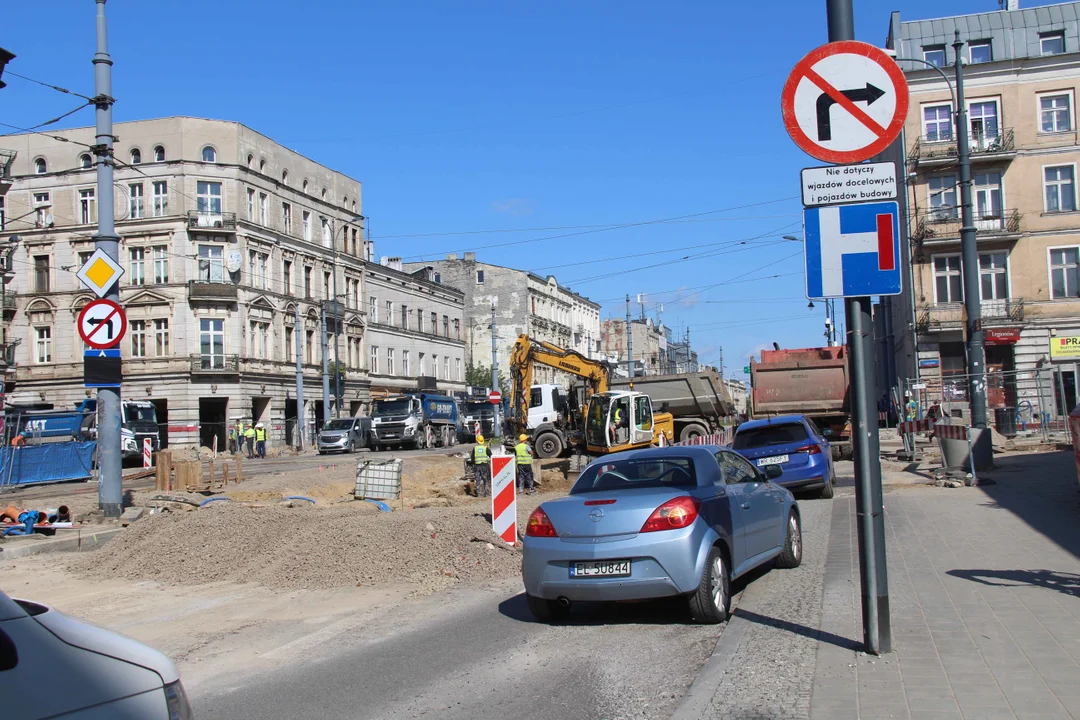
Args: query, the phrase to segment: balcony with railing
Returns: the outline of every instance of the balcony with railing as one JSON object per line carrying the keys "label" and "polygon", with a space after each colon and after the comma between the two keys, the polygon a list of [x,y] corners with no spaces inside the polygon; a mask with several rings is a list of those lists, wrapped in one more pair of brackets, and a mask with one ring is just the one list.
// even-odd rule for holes
{"label": "balcony with railing", "polygon": [[238,299],[238,288],[235,284],[223,282],[212,282],[196,280],[190,280],[188,284],[188,302],[219,302],[236,303]]}
{"label": "balcony with railing", "polygon": [[[933,244],[959,241],[961,228],[960,209],[954,206],[944,206],[922,212],[915,216],[911,236],[913,240]],[[1022,225],[1020,213],[1014,209],[975,211],[973,221],[978,238],[1011,239],[1020,235]]]}
{"label": "balcony with railing", "polygon": [[9,320],[13,318],[15,314],[17,306],[17,295],[11,292],[7,292],[3,294],[2,302],[3,306],[3,315],[4,319]]}
{"label": "balcony with railing", "polygon": [[189,229],[207,232],[219,232],[234,233],[236,229],[236,214],[232,212],[220,212],[188,211],[186,215],[187,219],[187,225]]}
{"label": "balcony with railing", "polygon": [[194,354],[189,356],[191,375],[239,375],[240,355],[213,354]]}
{"label": "balcony with railing", "polygon": [[[957,140],[953,134],[949,133],[924,136],[917,138],[909,152],[909,159],[921,167],[945,166],[958,163]],[[969,137],[969,150],[972,163],[994,160],[1008,160],[1016,155],[1013,128],[1001,128],[991,132],[970,132]]]}
{"label": "balcony with railing", "polygon": [[[919,332],[963,329],[967,315],[963,303],[941,303],[941,304],[920,308],[916,324]],[[995,326],[1012,325],[1023,322],[1025,317],[1025,298],[1007,298],[1003,299],[982,300],[980,317],[984,326]]]}

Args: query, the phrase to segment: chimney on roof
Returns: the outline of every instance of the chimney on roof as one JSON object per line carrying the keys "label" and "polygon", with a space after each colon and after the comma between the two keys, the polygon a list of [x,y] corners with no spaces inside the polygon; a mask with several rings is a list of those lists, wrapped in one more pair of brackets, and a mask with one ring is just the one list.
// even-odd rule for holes
{"label": "chimney on roof", "polygon": [[456,253],[449,253],[445,258],[449,261],[455,261],[459,258],[458,257]]}
{"label": "chimney on roof", "polygon": [[389,268],[399,271],[403,271],[403,265],[401,257],[390,257],[386,263]]}
{"label": "chimney on roof", "polygon": [[1004,0],[1005,9],[1008,11],[1014,11],[1019,9],[1019,0]]}
{"label": "chimney on roof", "polygon": [[475,252],[464,252],[463,257],[464,261],[469,262],[475,262]]}

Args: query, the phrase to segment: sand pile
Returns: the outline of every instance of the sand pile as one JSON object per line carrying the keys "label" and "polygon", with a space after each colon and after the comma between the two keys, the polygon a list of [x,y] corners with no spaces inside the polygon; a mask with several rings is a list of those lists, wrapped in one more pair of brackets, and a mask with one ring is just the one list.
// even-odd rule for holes
{"label": "sand pile", "polygon": [[[164,513],[143,519],[99,550],[72,558],[69,567],[76,573],[113,576],[175,584],[195,584],[224,581],[250,582],[281,589],[309,589],[348,586],[409,585],[419,592],[434,592],[457,581],[478,582],[520,573],[520,554],[499,547],[489,548],[487,542],[472,542],[472,538],[493,539],[484,502],[461,507],[423,509],[381,514],[368,502],[326,507],[247,507],[238,503],[220,502],[190,513]],[[523,519],[532,508],[518,507]]]}

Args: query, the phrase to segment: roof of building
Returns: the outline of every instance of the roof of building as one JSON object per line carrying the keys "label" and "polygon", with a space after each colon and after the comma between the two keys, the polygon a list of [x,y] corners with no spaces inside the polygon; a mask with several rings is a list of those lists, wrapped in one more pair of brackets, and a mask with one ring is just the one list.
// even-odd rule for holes
{"label": "roof of building", "polygon": [[568,286],[559,283],[554,275],[543,277],[531,271],[501,265],[489,262],[455,257],[449,258],[438,260],[428,260],[404,263],[404,267],[415,269],[427,266],[438,267],[449,262],[469,262],[479,265],[521,273],[541,283],[547,283],[549,278],[554,279],[559,289],[599,309],[601,307],[600,303],[590,300],[588,297],[574,291]]}
{"label": "roof of building", "polygon": [[[892,13],[886,47],[897,51],[899,57],[921,58],[924,47],[945,46],[946,64],[951,65],[954,61],[952,44],[958,31],[961,41],[990,41],[993,62],[1042,56],[1040,33],[1059,31],[1064,33],[1066,53],[1080,52],[1080,1],[1043,6],[919,20],[901,21],[899,10]],[[898,62],[905,71],[930,70],[921,64]]]}

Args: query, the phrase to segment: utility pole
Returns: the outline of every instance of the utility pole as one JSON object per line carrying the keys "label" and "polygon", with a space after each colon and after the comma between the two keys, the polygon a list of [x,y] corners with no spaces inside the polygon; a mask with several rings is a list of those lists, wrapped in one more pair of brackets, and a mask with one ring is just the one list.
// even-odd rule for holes
{"label": "utility pole", "polygon": [[327,329],[326,302],[321,304],[321,337],[322,359],[322,383],[323,403],[324,403],[322,416],[324,424],[330,420],[330,396],[328,362],[328,342]]}
{"label": "utility pole", "polygon": [[633,362],[633,355],[632,332],[629,295],[627,293],[626,298],[626,317],[625,321],[626,325],[627,349],[628,377],[635,378],[635,368]]}
{"label": "utility pole", "polygon": [[[492,391],[498,390],[502,392],[498,382],[497,328],[496,319],[496,312],[493,298],[491,305],[491,385]],[[494,404],[493,412],[493,434],[497,437],[503,435],[500,431],[501,427],[501,404]]]}
{"label": "utility pole", "polygon": [[[851,405],[856,487],[856,498],[864,643],[867,652],[874,655],[891,651],[891,628],[888,593],[877,408],[871,389],[875,386],[874,344],[871,300],[869,296],[845,298],[846,323],[849,333],[848,348],[851,371]],[[852,0],[826,0],[829,42],[855,39]]]}
{"label": "utility pole", "polygon": [[303,440],[306,429],[306,415],[304,411],[303,366],[303,342],[302,335],[304,331],[301,314],[300,305],[298,301],[294,307],[295,314],[294,321],[296,359],[296,399],[297,409],[296,446],[298,451],[302,451],[304,444]]}
{"label": "utility pole", "polygon": [[[96,51],[93,61],[95,79],[96,137],[93,151],[96,157],[97,190],[96,194],[98,217],[97,231],[94,236],[95,246],[115,261],[119,260],[119,238],[115,232],[114,216],[112,107],[114,100],[111,94],[111,75],[112,61],[108,51],[105,6],[107,0],[96,0]],[[97,392],[98,457],[99,473],[99,507],[106,517],[119,517],[122,509],[121,399],[119,387],[102,387]],[[104,297],[119,303],[119,284],[115,282]]]}
{"label": "utility pole", "polygon": [[723,349],[721,345],[719,351],[719,373],[722,380],[724,375],[723,368],[724,368],[723,361]]}
{"label": "utility pole", "polygon": [[980,428],[987,428],[984,335],[981,324],[981,306],[979,264],[976,242],[976,229],[973,222],[971,191],[971,174],[967,114],[965,105],[962,52],[963,44],[956,30],[954,43],[957,102],[956,115],[961,204],[961,242],[964,296],[966,313],[967,355],[971,425]]}

